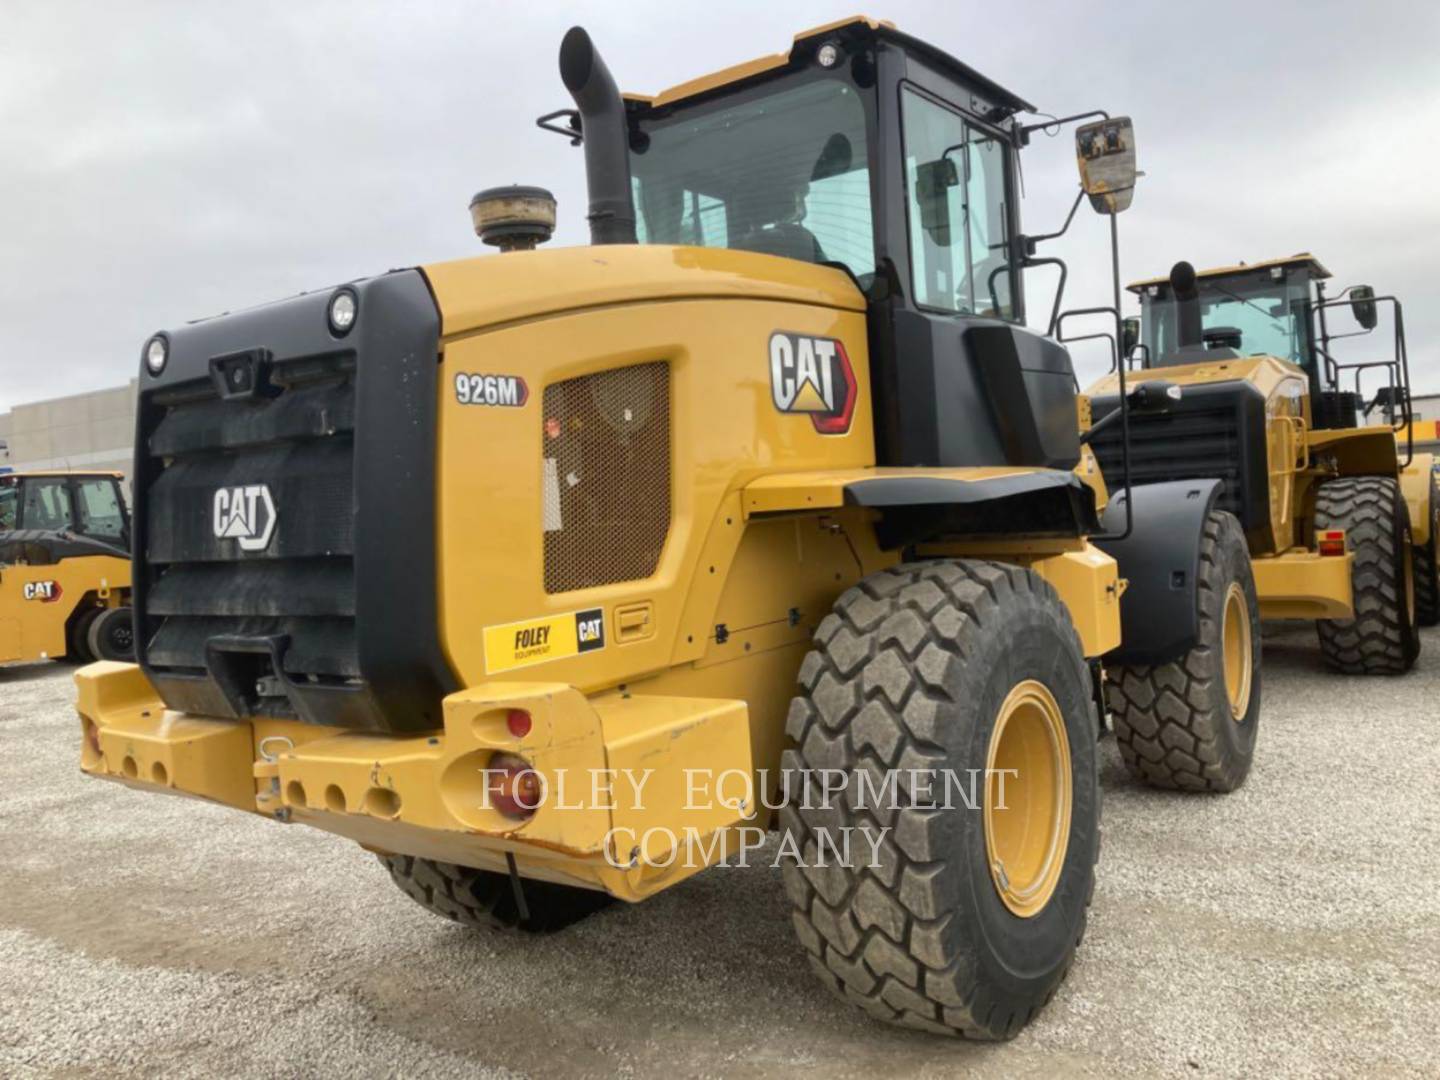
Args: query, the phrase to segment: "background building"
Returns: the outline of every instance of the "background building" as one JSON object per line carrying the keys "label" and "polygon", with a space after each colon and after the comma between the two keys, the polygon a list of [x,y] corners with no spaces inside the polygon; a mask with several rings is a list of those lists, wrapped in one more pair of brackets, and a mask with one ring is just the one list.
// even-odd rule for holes
{"label": "background building", "polygon": [[132,463],[135,420],[136,383],[132,379],[127,385],[15,406],[0,415],[0,468],[20,469],[106,469],[130,473]]}

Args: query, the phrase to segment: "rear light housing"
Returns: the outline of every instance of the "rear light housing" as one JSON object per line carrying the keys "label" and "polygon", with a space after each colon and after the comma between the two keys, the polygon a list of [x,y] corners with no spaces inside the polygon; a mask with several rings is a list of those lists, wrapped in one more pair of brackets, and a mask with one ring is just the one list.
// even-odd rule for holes
{"label": "rear light housing", "polygon": [[1317,547],[1319,554],[1323,557],[1343,557],[1346,553],[1345,531],[1341,530],[1324,530],[1317,533]]}
{"label": "rear light housing", "polygon": [[491,758],[486,770],[486,799],[489,808],[512,820],[525,821],[533,817],[544,797],[544,786],[540,776],[529,762],[515,754],[497,753]]}

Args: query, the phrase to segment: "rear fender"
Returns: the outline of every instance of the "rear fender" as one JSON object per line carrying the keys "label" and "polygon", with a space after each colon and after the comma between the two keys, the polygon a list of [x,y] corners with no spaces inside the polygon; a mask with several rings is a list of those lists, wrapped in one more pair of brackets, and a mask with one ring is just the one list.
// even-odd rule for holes
{"label": "rear fender", "polygon": [[[1203,526],[1215,503],[1222,481],[1215,479],[1167,482],[1133,487],[1129,495],[1134,510],[1129,536],[1120,540],[1095,539],[1095,544],[1116,560],[1120,575],[1129,582],[1121,598],[1121,645],[1104,656],[1105,663],[1145,665],[1162,664],[1180,658],[1197,643],[1199,634],[1197,587]],[[1113,495],[1101,520],[1107,534],[1123,532],[1127,519],[1127,494],[1122,490]]]}

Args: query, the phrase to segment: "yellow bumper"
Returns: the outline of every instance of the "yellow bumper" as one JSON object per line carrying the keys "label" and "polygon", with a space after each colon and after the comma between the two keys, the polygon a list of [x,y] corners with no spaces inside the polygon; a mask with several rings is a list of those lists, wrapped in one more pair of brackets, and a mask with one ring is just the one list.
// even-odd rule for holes
{"label": "yellow bumper", "polygon": [[[84,730],[81,770],[138,788],[198,797],[287,822],[301,822],[350,838],[373,850],[404,853],[504,872],[510,855],[524,876],[603,890],[623,899],[638,900],[756,842],[758,798],[764,789],[752,762],[748,709],[742,701],[606,694],[588,698],[568,686],[546,683],[495,683],[460,691],[444,700],[444,729],[417,737],[373,735],[280,720],[202,718],[167,711],[136,665],[101,662],[77,672],[78,708]],[[518,823],[489,804],[486,769],[499,753],[523,757],[542,779],[542,794],[534,815]],[[530,732],[517,738],[506,724],[512,709],[530,714]]]}
{"label": "yellow bumper", "polygon": [[1294,551],[1278,555],[1255,558],[1252,563],[1259,603],[1261,617],[1268,619],[1348,619],[1354,617],[1351,574],[1354,555],[1348,552],[1342,556],[1323,556],[1307,551]]}

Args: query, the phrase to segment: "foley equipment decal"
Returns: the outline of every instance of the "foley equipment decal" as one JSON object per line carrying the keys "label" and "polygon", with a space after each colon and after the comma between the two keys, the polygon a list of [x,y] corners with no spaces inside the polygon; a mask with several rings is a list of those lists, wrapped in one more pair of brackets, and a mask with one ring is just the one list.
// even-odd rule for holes
{"label": "foley equipment decal", "polygon": [[603,609],[597,608],[488,627],[484,631],[486,671],[491,674],[569,657],[604,648],[605,638]]}

